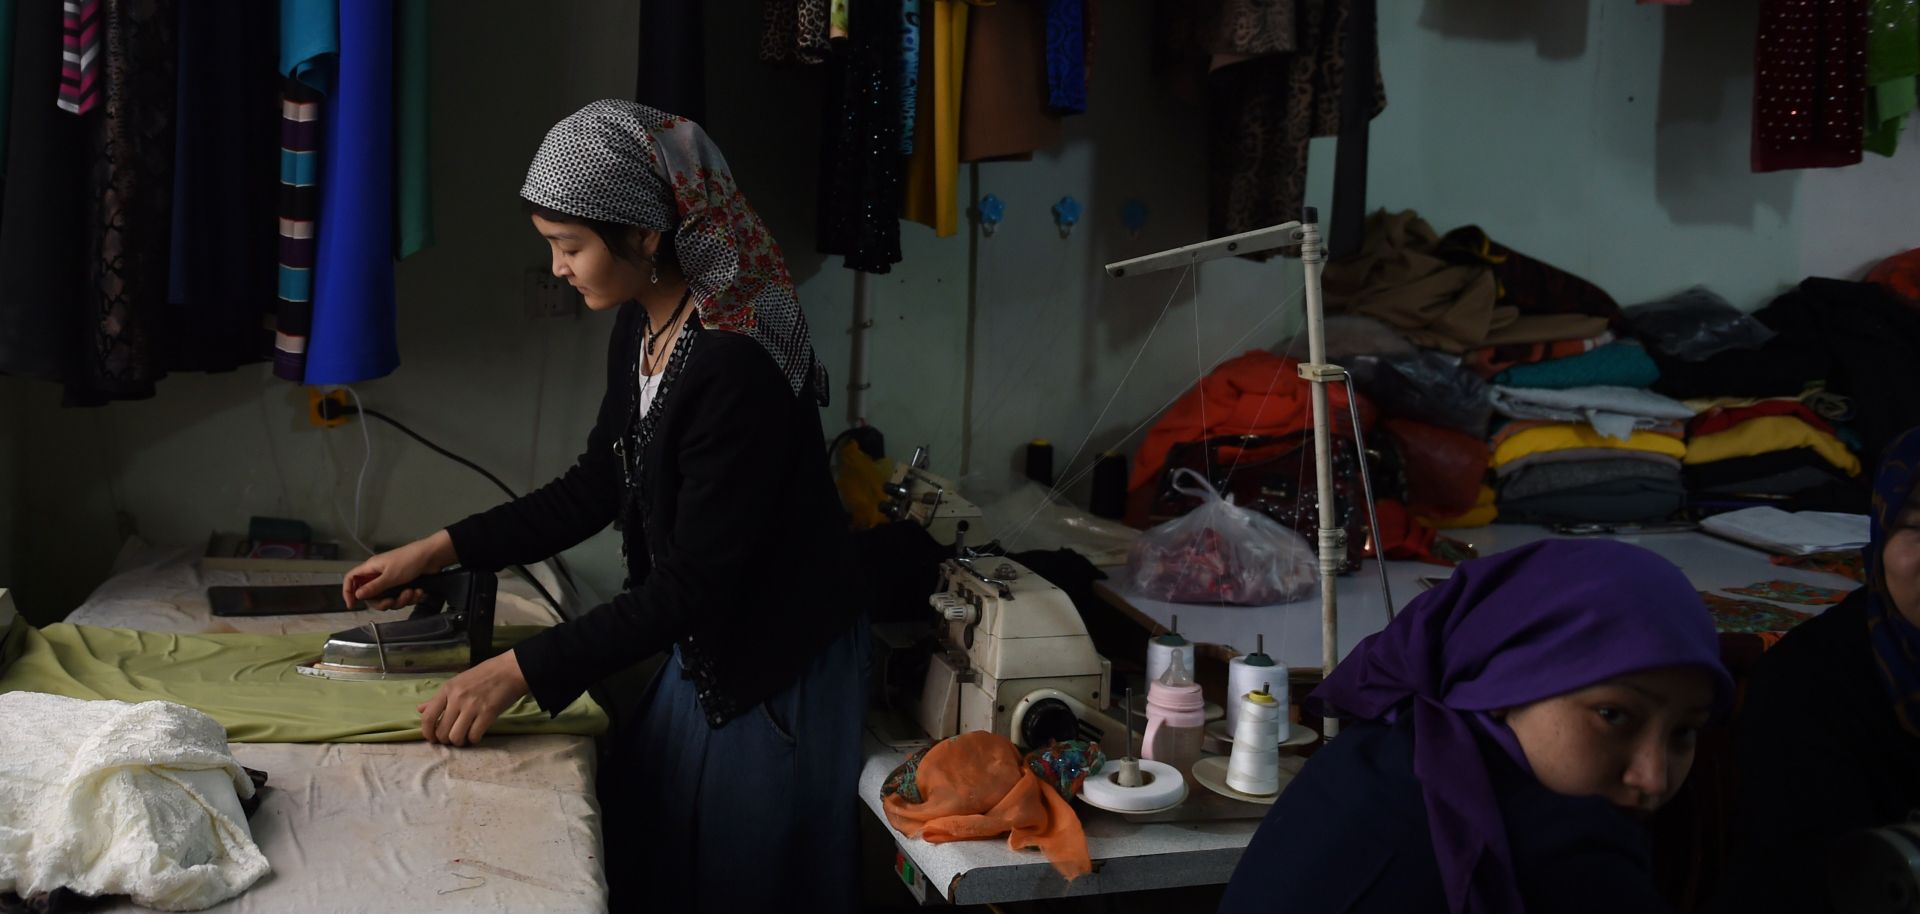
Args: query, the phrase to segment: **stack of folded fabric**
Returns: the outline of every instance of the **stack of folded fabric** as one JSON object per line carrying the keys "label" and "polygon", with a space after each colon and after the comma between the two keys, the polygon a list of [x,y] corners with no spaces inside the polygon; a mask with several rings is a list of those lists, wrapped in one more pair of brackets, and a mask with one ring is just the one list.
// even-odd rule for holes
{"label": "stack of folded fabric", "polygon": [[1700,413],[1689,423],[1689,440],[1685,459],[1687,484],[1696,508],[1710,510],[1769,504],[1800,510],[1866,511],[1866,490],[1858,483],[1862,464],[1829,417],[1815,409],[1844,413],[1844,401],[1817,390],[1803,396],[1756,399],[1719,398],[1689,401]]}
{"label": "stack of folded fabric", "polygon": [[[1686,405],[1641,388],[1607,385],[1567,387],[1529,387],[1500,384],[1493,388],[1494,409],[1509,420],[1496,431],[1491,442],[1501,518],[1513,521],[1545,523],[1576,522],[1637,522],[1664,519],[1685,504],[1681,459],[1686,454],[1684,422],[1693,415]],[[1572,378],[1584,372],[1552,369]],[[1534,367],[1550,369],[1553,361]],[[1571,362],[1587,356],[1554,361]]]}

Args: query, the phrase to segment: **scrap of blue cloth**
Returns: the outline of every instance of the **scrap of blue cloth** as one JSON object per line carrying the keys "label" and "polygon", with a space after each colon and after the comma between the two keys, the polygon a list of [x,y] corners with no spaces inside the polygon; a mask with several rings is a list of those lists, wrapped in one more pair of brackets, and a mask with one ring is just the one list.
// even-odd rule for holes
{"label": "scrap of blue cloth", "polygon": [[305,383],[312,385],[340,385],[389,375],[399,365],[393,261],[394,177],[393,10],[385,0],[339,0],[338,11],[339,63],[333,89],[324,103],[318,247],[314,272],[312,331],[308,348]]}
{"label": "scrap of blue cloth", "polygon": [[1577,355],[1509,368],[1493,377],[1493,384],[1511,387],[1561,389],[1591,386],[1642,388],[1650,387],[1659,377],[1658,367],[1638,342],[1620,341]]}

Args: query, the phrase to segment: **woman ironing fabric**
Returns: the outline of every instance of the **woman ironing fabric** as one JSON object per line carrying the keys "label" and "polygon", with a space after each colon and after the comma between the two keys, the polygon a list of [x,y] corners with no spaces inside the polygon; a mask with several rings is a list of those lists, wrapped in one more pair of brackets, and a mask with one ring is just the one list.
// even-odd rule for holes
{"label": "woman ironing fabric", "polygon": [[[521,191],[533,225],[551,246],[553,272],[579,289],[589,310],[615,313],[605,393],[585,450],[570,471],[541,489],[363,563],[342,584],[349,599],[373,597],[448,564],[488,570],[545,559],[615,523],[621,528],[628,587],[611,602],[537,635],[449,680],[420,710],[426,739],[459,747],[477,743],[502,710],[526,694],[556,713],[598,681],[660,651],[672,651],[635,720],[616,723],[614,778],[634,792],[645,838],[636,859],[611,861],[664,910],[752,910],[806,899],[836,910],[853,907],[859,728],[864,712],[864,589],[847,547],[846,522],[828,473],[818,413],[827,385],[780,250],[737,189],[724,159],[699,125],[631,102],[606,99],[590,104],[553,127],[539,148]],[[419,598],[408,591],[381,608]]]}

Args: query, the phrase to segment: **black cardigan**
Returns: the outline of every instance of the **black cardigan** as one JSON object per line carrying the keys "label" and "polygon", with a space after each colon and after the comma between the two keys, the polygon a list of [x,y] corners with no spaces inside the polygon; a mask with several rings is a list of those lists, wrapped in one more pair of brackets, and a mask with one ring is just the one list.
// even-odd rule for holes
{"label": "black cardigan", "polygon": [[[679,375],[654,409],[661,410],[644,462],[636,517],[622,533],[630,565],[626,589],[609,603],[521,642],[514,649],[536,702],[555,715],[596,682],[678,642],[710,724],[717,727],[791,684],[812,657],[862,613],[868,595],[849,551],[846,519],[830,477],[818,412],[811,390],[797,396],[765,348],[746,335],[695,329],[681,342],[689,348]],[[460,564],[489,570],[543,559],[583,541],[615,520],[626,483],[613,443],[627,424],[638,382],[634,374],[642,310],[630,302],[618,314],[609,347],[607,386],[586,450],[562,477],[527,495],[448,527]]]}
{"label": "black cardigan", "polygon": [[1836,606],[1794,628],[1762,657],[1752,676],[1734,729],[1739,784],[1732,832],[1736,850],[1716,909],[1729,912],[1791,912],[1809,914],[1832,910],[1825,857],[1834,840],[1847,832],[1905,821],[1909,810],[1920,808],[1920,740],[1899,726],[1869,643],[1866,616],[1868,589],[1861,587]]}
{"label": "black cardigan", "polygon": [[[1410,714],[1395,724],[1351,723],[1309,761],[1279,797],[1242,856],[1220,905],[1220,912],[1300,911],[1321,914],[1444,914],[1448,910],[1421,788],[1412,768],[1412,727]],[[1510,761],[1502,750],[1483,738],[1479,741],[1501,809],[1520,893],[1527,911],[1548,914],[1651,914],[1667,910],[1652,880],[1647,836],[1635,823],[1600,798],[1556,795]]]}

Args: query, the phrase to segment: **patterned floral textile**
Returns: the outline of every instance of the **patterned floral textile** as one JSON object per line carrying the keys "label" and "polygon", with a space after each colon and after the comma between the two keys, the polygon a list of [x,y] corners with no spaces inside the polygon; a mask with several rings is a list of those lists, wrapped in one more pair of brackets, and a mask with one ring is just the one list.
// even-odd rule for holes
{"label": "patterned floral textile", "polygon": [[548,132],[532,162],[520,195],[530,202],[578,217],[675,232],[674,253],[694,295],[703,327],[742,333],[756,340],[772,355],[798,396],[811,382],[819,405],[828,404],[827,373],[814,351],[789,271],[779,247],[738,188],[721,153],[698,124],[627,100],[610,99],[593,102],[559,122]]}
{"label": "patterned floral textile", "polygon": [[1736,599],[1712,592],[1701,592],[1702,599],[1713,617],[1718,632],[1736,634],[1751,634],[1782,633],[1807,620],[1812,615],[1761,601]]}
{"label": "patterned floral textile", "polygon": [[1034,773],[1069,799],[1077,795],[1086,777],[1100,772],[1105,765],[1106,757],[1096,741],[1070,740],[1063,742],[1054,742],[1045,749],[1029,752],[1025,757],[1025,762]]}
{"label": "patterned floral textile", "polygon": [[1842,552],[1825,552],[1802,556],[1783,555],[1770,557],[1770,563],[1778,566],[1791,567],[1843,576],[1865,583],[1865,574],[1862,554],[1857,551]]}
{"label": "patterned floral textile", "polygon": [[1759,598],[1770,601],[1808,605],[1834,605],[1842,601],[1849,591],[1785,580],[1772,580],[1734,588],[1724,588],[1727,593]]}

